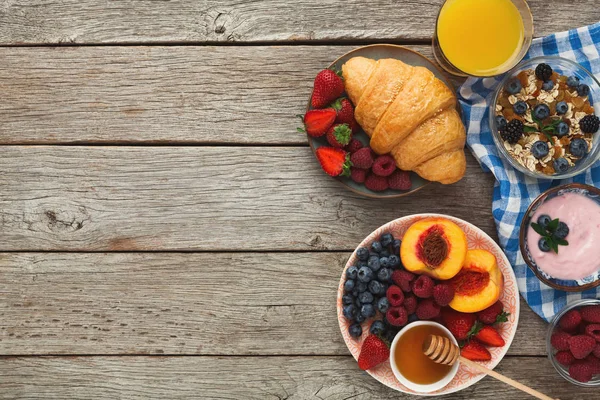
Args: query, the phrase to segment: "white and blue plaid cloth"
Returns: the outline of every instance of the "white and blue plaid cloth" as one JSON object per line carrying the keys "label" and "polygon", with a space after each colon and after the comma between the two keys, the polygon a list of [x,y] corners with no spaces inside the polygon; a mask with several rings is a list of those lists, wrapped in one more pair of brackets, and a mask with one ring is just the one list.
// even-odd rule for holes
{"label": "white and blue plaid cloth", "polygon": [[[555,290],[540,282],[525,264],[519,249],[519,226],[528,207],[535,198],[550,187],[569,182],[585,183],[600,187],[600,162],[595,164],[590,170],[573,178],[562,181],[539,180],[528,177],[513,168],[498,152],[493,141],[488,121],[488,107],[495,88],[501,80],[502,76],[484,79],[470,78],[458,89],[459,100],[463,110],[463,116],[467,129],[467,144],[485,171],[493,173],[496,179],[493,197],[492,209],[497,228],[500,244],[514,268],[520,292],[531,308],[545,320],[549,320],[568,302],[582,298],[600,298],[600,287],[581,293],[568,293]],[[525,59],[546,55],[556,55],[576,61],[600,79],[600,22],[593,25],[555,34],[534,40]]]}

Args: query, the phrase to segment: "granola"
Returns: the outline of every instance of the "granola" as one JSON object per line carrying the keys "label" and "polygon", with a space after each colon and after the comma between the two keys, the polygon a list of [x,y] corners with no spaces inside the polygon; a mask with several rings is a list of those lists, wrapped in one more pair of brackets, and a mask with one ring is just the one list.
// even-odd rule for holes
{"label": "granola", "polygon": [[[495,110],[497,118],[503,116],[507,122],[518,118],[523,124],[523,136],[516,142],[517,137],[510,141],[501,133],[505,149],[518,163],[529,170],[551,175],[556,173],[554,161],[560,158],[564,158],[570,167],[575,166],[576,162],[584,157],[577,157],[571,153],[570,144],[574,139],[581,138],[586,141],[588,152],[592,147],[594,134],[581,132],[579,121],[588,114],[594,114],[594,109],[587,96],[580,96],[576,89],[568,86],[566,76],[553,72],[549,80],[545,83],[537,78],[533,68],[519,72],[513,80],[518,79],[515,90],[513,85],[512,95],[506,87],[501,90]],[[549,115],[541,120],[535,117],[534,109],[541,104],[546,104],[550,110]],[[541,145],[544,152],[532,152],[532,148],[537,141],[545,142],[547,146]],[[560,112],[557,112],[557,104],[565,102],[568,107],[565,112],[564,104],[559,104]],[[523,114],[524,108],[523,102],[527,105],[526,110]],[[557,129],[558,124],[562,125],[561,130]],[[569,128],[564,127],[563,121]]]}

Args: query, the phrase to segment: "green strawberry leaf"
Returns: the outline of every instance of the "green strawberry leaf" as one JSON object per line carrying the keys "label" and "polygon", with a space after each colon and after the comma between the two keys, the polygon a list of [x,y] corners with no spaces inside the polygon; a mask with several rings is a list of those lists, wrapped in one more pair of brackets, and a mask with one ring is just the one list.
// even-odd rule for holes
{"label": "green strawberry leaf", "polygon": [[301,133],[306,133],[306,131],[302,128],[297,127],[297,131]]}
{"label": "green strawberry leaf", "polygon": [[480,321],[476,321],[474,325],[472,327],[467,334],[467,337],[475,336],[483,327],[483,325]]}
{"label": "green strawberry leaf", "polygon": [[501,323],[506,322],[508,321],[508,317],[510,314],[510,313],[503,311],[503,312],[499,314],[496,318],[495,324],[496,323]]}

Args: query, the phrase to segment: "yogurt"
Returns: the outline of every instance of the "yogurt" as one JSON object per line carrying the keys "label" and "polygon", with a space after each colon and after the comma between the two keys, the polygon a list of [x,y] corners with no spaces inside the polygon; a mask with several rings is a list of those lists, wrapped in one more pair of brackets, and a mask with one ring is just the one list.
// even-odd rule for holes
{"label": "yogurt", "polygon": [[553,219],[557,218],[568,225],[569,233],[566,239],[570,245],[558,247],[558,253],[541,251],[538,246],[538,242],[541,236],[529,225],[527,235],[527,242],[531,256],[540,270],[555,278],[569,280],[578,280],[591,275],[600,269],[600,205],[582,194],[574,193],[566,193],[555,197],[543,203],[536,211],[530,222],[537,222],[538,217],[545,214]]}

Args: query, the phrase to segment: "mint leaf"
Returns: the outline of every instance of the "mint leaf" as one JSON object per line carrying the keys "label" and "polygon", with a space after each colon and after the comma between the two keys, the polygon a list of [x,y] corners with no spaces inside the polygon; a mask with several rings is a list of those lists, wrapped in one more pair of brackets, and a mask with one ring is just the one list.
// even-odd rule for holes
{"label": "mint leaf", "polygon": [[538,129],[535,128],[530,126],[524,126],[524,132],[527,133],[531,133],[538,132]]}
{"label": "mint leaf", "polygon": [[535,232],[539,234],[540,236],[544,237],[548,236],[548,234],[544,228],[542,228],[542,226],[536,223],[531,223],[531,225]]}
{"label": "mint leaf", "polygon": [[554,233],[555,231],[558,227],[559,223],[559,219],[557,218],[549,222],[546,228],[549,232]]}
{"label": "mint leaf", "polygon": [[568,241],[567,240],[554,237],[553,240],[559,245],[565,246],[569,245]]}

